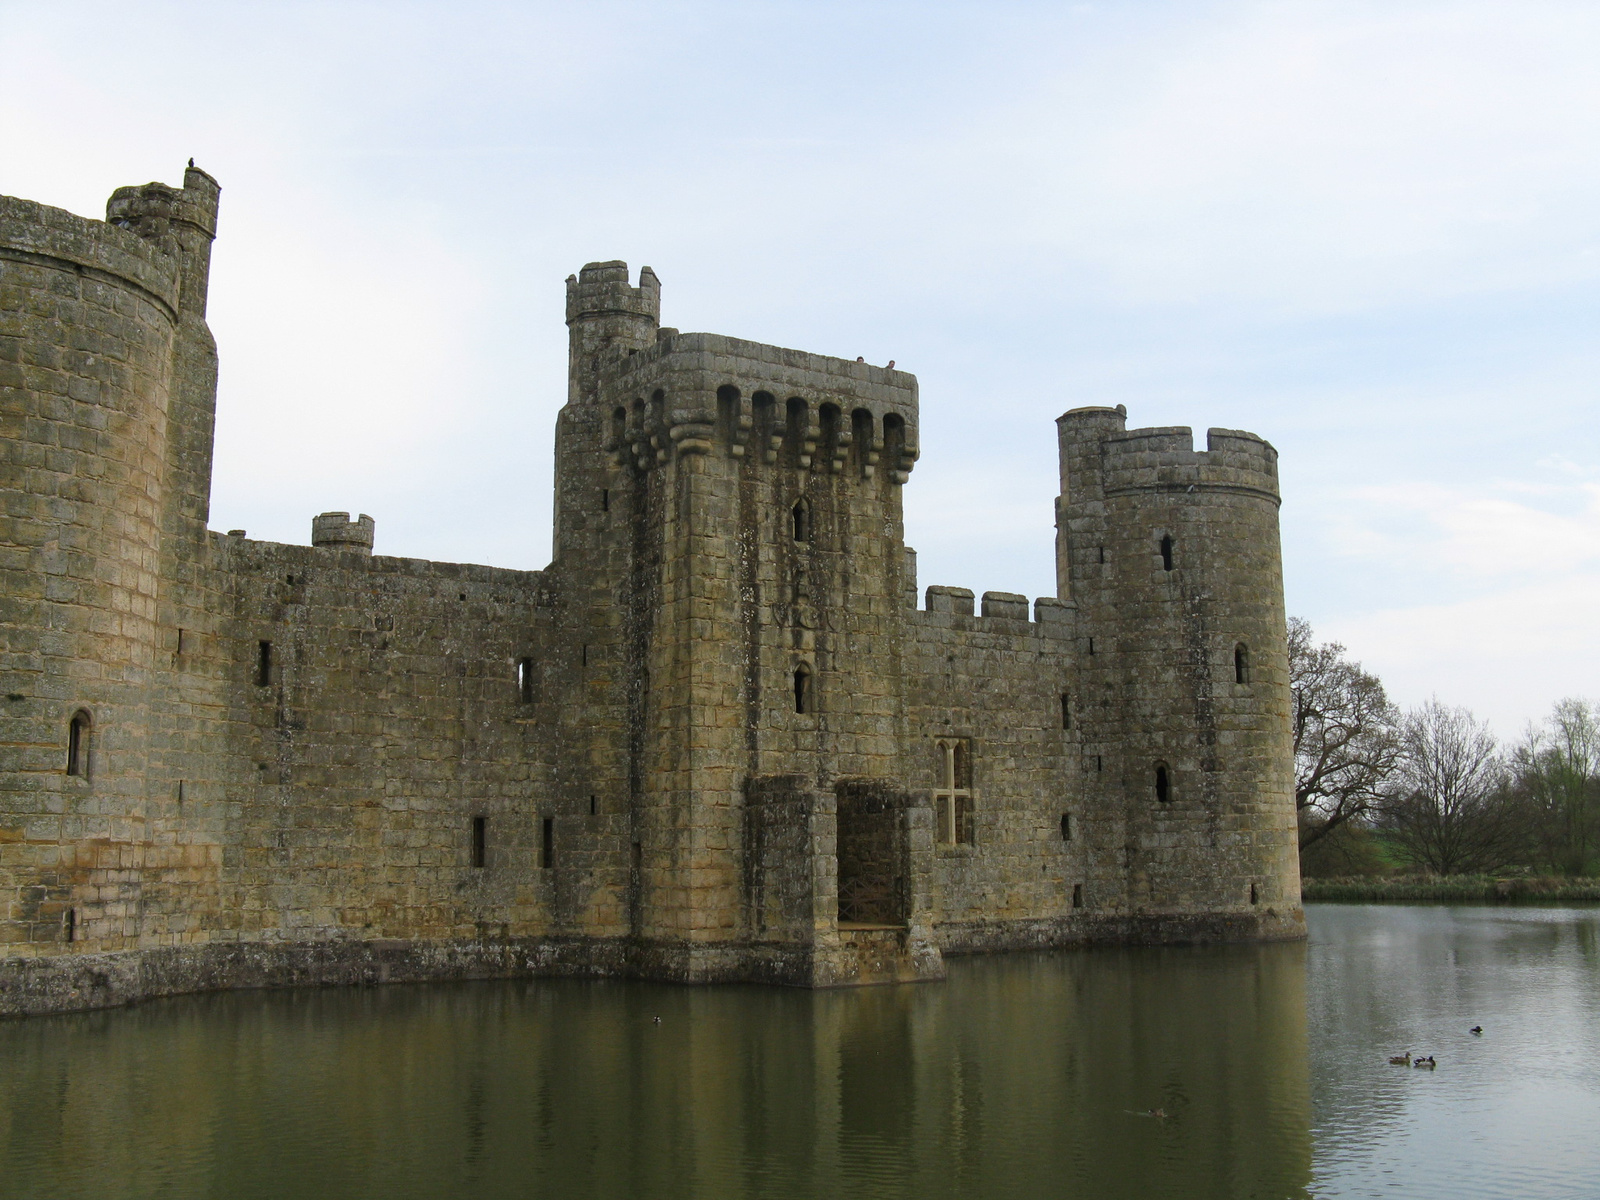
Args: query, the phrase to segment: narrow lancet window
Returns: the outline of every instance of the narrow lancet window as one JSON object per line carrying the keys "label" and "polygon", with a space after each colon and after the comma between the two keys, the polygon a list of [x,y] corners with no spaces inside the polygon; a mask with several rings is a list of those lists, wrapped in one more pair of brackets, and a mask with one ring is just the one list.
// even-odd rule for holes
{"label": "narrow lancet window", "polygon": [[271,680],[273,657],[273,647],[270,640],[260,640],[258,644],[258,652],[256,666],[256,684],[261,687],[270,686]]}
{"label": "narrow lancet window", "polygon": [[1072,821],[1071,814],[1067,813],[1062,813],[1060,819],[1060,828],[1061,838],[1064,842],[1072,840]]}
{"label": "narrow lancet window", "polygon": [[1159,803],[1165,804],[1170,801],[1170,793],[1169,772],[1165,764],[1158,764],[1155,769],[1155,790],[1156,798]]}
{"label": "narrow lancet window", "polygon": [[1174,570],[1173,547],[1173,540],[1170,535],[1164,535],[1160,543],[1160,551],[1164,571],[1170,571]]}
{"label": "narrow lancet window", "polygon": [[1241,643],[1235,647],[1234,658],[1236,684],[1248,684],[1250,679],[1249,651],[1245,644]]}
{"label": "narrow lancet window", "polygon": [[814,702],[812,693],[811,672],[804,663],[795,669],[793,676],[793,688],[794,710],[797,714],[806,714],[812,712]]}
{"label": "narrow lancet window", "polygon": [[530,657],[525,657],[518,660],[517,665],[517,685],[519,700],[523,704],[532,703],[534,696],[534,660]]}
{"label": "narrow lancet window", "polygon": [[540,865],[542,869],[551,869],[554,864],[554,822],[553,817],[543,817],[542,826],[541,849]]}
{"label": "narrow lancet window", "polygon": [[487,818],[483,816],[474,816],[472,820],[471,863],[472,868],[484,868],[486,864],[486,834]]}
{"label": "narrow lancet window", "polygon": [[69,723],[66,774],[87,777],[89,764],[90,720],[88,712],[79,710],[71,719]]}
{"label": "narrow lancet window", "polygon": [[811,541],[811,532],[810,509],[807,500],[802,497],[793,506],[791,514],[793,540],[800,543],[805,543]]}
{"label": "narrow lancet window", "polygon": [[1060,697],[1060,705],[1061,727],[1064,729],[1071,729],[1071,707],[1069,694],[1063,693]]}

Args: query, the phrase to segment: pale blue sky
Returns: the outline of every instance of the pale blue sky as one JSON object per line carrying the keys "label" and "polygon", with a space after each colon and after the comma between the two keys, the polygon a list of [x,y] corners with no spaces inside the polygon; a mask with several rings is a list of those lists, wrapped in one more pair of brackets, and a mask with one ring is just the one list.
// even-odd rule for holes
{"label": "pale blue sky", "polygon": [[211,312],[223,359],[213,526],[306,542],[313,513],[344,508],[376,516],[380,552],[537,568],[549,558],[551,423],[564,394],[563,278],[587,260],[621,257],[661,275],[665,323],[900,365],[921,379],[923,457],[906,492],[908,540],[920,550],[922,582],[1043,594],[1052,591],[1053,417],[1078,404],[1127,404],[1131,424],[1246,427],[1281,450],[1288,605],[1379,673],[1403,703],[1439,696],[1472,707],[1510,735],[1564,694],[1600,694],[1600,337],[1600,9],[1591,3],[1353,3],[895,4],[81,4],[0,2],[0,190],[97,216],[115,185],[178,180],[190,154],[224,186]]}

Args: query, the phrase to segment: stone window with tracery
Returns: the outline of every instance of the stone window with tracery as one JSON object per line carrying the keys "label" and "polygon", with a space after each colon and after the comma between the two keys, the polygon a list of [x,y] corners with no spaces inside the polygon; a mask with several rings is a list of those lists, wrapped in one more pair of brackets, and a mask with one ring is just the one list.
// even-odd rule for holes
{"label": "stone window with tracery", "polygon": [[944,737],[935,739],[936,755],[936,784],[933,794],[938,842],[948,845],[971,845],[974,841],[971,741],[967,738]]}

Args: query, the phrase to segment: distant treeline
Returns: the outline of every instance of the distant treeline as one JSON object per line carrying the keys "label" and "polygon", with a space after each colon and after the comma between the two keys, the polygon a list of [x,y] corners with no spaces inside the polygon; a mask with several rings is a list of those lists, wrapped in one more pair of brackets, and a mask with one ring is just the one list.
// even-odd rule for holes
{"label": "distant treeline", "polygon": [[[1576,697],[1558,701],[1545,721],[1504,745],[1469,710],[1432,701],[1404,712],[1390,702],[1379,679],[1348,658],[1339,643],[1316,643],[1306,621],[1289,619],[1289,654],[1302,874],[1308,879],[1307,899],[1493,899],[1495,891],[1545,895],[1556,885],[1540,876],[1571,880],[1600,875],[1600,704]],[[1554,899],[1600,899],[1593,886],[1574,885],[1586,895],[1550,895]],[[1367,879],[1364,895],[1356,896],[1352,876]]]}
{"label": "distant treeline", "polygon": [[1500,877],[1481,875],[1372,875],[1324,878],[1314,877],[1303,879],[1303,898],[1308,902],[1365,902],[1388,903],[1421,902],[1444,903],[1480,902],[1497,903],[1600,903],[1600,879],[1559,877]]}

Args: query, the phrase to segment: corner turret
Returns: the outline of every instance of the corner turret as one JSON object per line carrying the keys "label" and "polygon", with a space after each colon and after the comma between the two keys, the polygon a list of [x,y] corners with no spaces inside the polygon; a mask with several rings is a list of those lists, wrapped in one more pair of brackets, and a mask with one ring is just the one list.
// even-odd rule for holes
{"label": "corner turret", "polygon": [[650,266],[641,267],[638,287],[629,286],[628,264],[619,260],[586,264],[578,275],[567,278],[566,322],[569,328],[569,402],[579,402],[595,397],[602,360],[607,354],[622,354],[651,346],[656,342],[660,310],[660,283]]}
{"label": "corner turret", "polygon": [[211,247],[216,234],[220,188],[215,178],[193,165],[192,160],[186,170],[182,189],[157,182],[118,188],[107,201],[106,223],[125,228],[161,247],[180,261],[181,281],[180,308],[205,316]]}
{"label": "corner turret", "polygon": [[1277,451],[1254,433],[1209,429],[1205,450],[1196,451],[1189,427],[1126,429],[1125,409],[1082,408],[1059,417],[1062,493],[1058,503],[1058,593],[1078,606],[1085,693],[1103,698],[1113,719],[1086,708],[1082,728],[1085,746],[1094,745],[1094,783],[1108,812],[1120,806],[1125,820],[1128,902],[1133,913],[1170,916],[1200,911],[1252,936],[1302,936],[1294,814],[1288,673],[1278,521]]}

